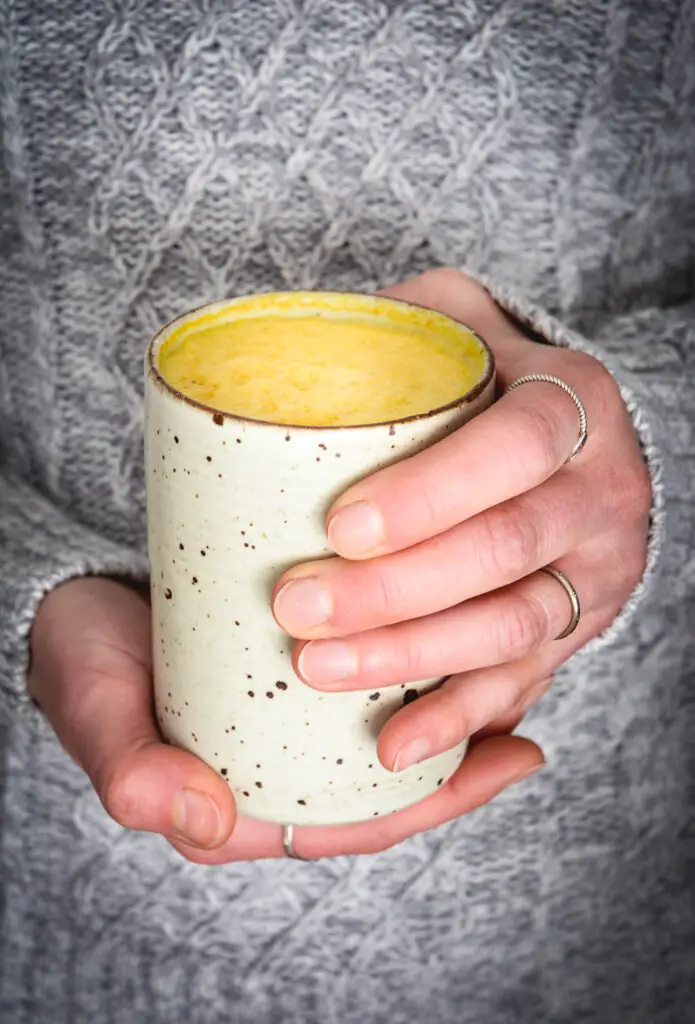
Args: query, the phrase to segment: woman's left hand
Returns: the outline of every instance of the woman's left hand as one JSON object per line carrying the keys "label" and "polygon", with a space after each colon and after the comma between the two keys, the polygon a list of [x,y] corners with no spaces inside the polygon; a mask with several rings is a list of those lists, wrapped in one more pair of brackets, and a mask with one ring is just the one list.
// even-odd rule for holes
{"label": "woman's left hand", "polygon": [[[484,289],[461,272],[439,269],[389,289],[386,294],[442,311],[476,329],[495,352],[500,392],[521,376],[540,373],[558,376],[575,390],[586,408],[589,440],[577,457],[568,463],[579,434],[579,413],[571,398],[553,383],[528,383],[510,392],[481,415],[431,448],[366,478],[342,495],[327,515],[327,535],[338,556],[297,566],[282,576],[273,593],[273,610],[279,624],[296,639],[294,670],[307,685],[326,692],[380,688],[435,677],[449,677],[442,686],[406,706],[385,724],[377,748],[383,765],[395,772],[471,738],[468,754],[453,777],[430,797],[407,809],[359,825],[295,829],[295,847],[303,857],[377,851],[473,809],[544,764],[538,746],[511,733],[529,707],[546,691],[558,667],[611,623],[644,573],[651,497],[650,479],[633,426],[614,379],[600,363],[586,354],[532,342],[507,318]],[[572,609],[563,585],[540,570],[549,564],[560,569],[574,586],[582,607],[577,629],[565,639],[555,640],[569,625]],[[197,859],[217,864],[231,857],[225,848]]]}

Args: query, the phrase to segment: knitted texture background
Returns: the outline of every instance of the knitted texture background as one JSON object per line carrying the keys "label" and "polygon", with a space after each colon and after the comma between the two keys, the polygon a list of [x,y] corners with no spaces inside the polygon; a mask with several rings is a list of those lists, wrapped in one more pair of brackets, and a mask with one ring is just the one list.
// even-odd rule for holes
{"label": "knitted texture background", "polygon": [[[694,746],[693,367],[695,360],[695,0],[225,0],[0,0],[0,461],[0,683],[5,709],[0,868],[4,899],[0,957],[0,1020],[5,1024],[410,1024],[426,1020],[439,1024],[686,1024],[695,997],[692,820]],[[141,360],[145,342],[158,325],[185,309],[222,296],[273,288],[370,288],[446,263],[483,274],[500,301],[560,343],[592,345],[609,359],[660,453],[659,499],[669,510],[659,583],[612,648],[577,660],[530,718],[526,728],[548,754],[549,768],[476,814],[377,856],[306,864],[266,862],[209,870],[184,863],[159,837],[126,833],[113,823],[25,697],[27,634],[40,597],[56,582],[88,571],[145,575]]]}

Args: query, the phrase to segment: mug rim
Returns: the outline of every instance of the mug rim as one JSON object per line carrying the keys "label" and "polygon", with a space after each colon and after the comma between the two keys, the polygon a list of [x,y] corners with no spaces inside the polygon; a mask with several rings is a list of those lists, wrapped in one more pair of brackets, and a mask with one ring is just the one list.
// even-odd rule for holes
{"label": "mug rim", "polygon": [[[148,377],[152,378],[162,390],[168,392],[173,398],[210,415],[216,425],[223,426],[226,420],[242,423],[295,431],[319,432],[336,431],[351,431],[379,427],[395,427],[434,418],[439,414],[472,404],[483,394],[494,378],[496,368],[494,354],[485,339],[469,325],[435,309],[401,299],[365,292],[316,289],[291,290],[254,293],[205,303],[179,314],[160,327],[149,341],[146,351],[146,364]],[[171,331],[176,324],[205,311],[224,307],[242,299],[251,299],[267,295],[291,295],[295,294],[365,298],[409,308],[428,311],[467,331],[481,347],[485,355],[485,367],[481,379],[469,390],[448,403],[427,411],[392,420],[378,420],[370,423],[325,425],[309,424],[295,424],[254,418],[218,409],[191,397],[174,386],[164,377],[157,364],[158,348],[164,340],[162,336]]]}

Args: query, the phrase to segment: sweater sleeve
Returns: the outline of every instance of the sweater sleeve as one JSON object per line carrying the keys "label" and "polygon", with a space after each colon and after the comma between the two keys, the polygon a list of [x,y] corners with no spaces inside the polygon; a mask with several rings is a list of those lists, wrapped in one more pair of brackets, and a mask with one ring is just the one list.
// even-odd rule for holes
{"label": "sweater sleeve", "polygon": [[40,602],[51,589],[73,578],[89,575],[121,576],[144,582],[147,578],[147,559],[143,553],[118,545],[77,523],[25,482],[9,475],[0,476],[0,563],[2,567],[0,578],[0,707],[6,712],[32,715],[37,711],[28,694],[26,683],[29,655],[30,631]]}
{"label": "sweater sleeve", "polygon": [[632,313],[611,317],[586,317],[580,332],[487,279],[479,279],[495,300],[510,316],[546,343],[583,351],[602,361],[617,381],[636,430],[651,474],[653,495],[647,565],[642,579],[609,629],[583,650],[589,654],[610,643],[632,623],[639,608],[640,617],[659,601],[670,568],[689,554],[695,493],[691,439],[695,425],[695,402],[691,383],[695,349],[695,301],[667,307],[646,307]]}

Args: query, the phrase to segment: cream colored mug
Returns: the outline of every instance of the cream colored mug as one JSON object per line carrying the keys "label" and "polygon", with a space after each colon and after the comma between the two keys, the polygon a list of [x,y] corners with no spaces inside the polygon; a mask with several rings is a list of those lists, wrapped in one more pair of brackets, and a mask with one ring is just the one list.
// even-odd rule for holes
{"label": "cream colored mug", "polygon": [[[160,730],[167,740],[196,754],[228,782],[242,814],[275,823],[327,825],[357,821],[392,812],[425,798],[453,773],[465,754],[465,743],[399,773],[388,772],[377,759],[376,740],[385,721],[407,702],[441,683],[435,678],[383,689],[324,694],[305,685],[292,671],[290,638],[277,626],[270,609],[271,590],[282,572],[298,563],[330,555],[323,524],[329,506],[348,486],[376,470],[436,442],[486,408],[494,399],[494,364],[489,348],[470,329],[434,312],[381,297],[307,292],[256,296],[217,303],[181,316],[157,332],[146,353],[146,471],[153,627],[155,705]],[[208,324],[221,324],[256,315],[259,309],[281,317],[307,311],[326,318],[327,332],[334,311],[347,310],[365,317],[426,320],[430,327],[460,332],[461,341],[483,353],[482,372],[473,389],[444,407],[399,421],[336,427],[289,426],[235,416],[189,398],[166,381],[158,364],[162,346]]]}

